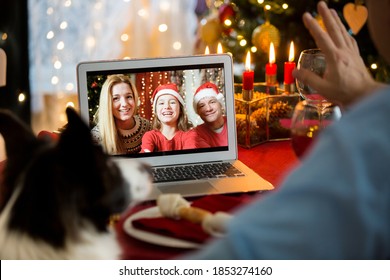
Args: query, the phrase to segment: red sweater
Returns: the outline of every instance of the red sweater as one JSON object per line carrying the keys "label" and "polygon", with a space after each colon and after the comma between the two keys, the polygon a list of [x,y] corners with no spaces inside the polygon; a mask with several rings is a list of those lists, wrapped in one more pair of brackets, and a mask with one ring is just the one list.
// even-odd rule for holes
{"label": "red sweater", "polygon": [[142,139],[141,153],[146,151],[144,150],[149,150],[150,152],[167,151],[177,150],[192,149],[196,148],[196,137],[197,135],[194,130],[186,131],[188,132],[181,131],[177,131],[174,137],[170,140],[166,139],[164,135],[160,131],[152,130],[145,133]]}
{"label": "red sweater", "polygon": [[222,131],[219,133],[214,132],[213,130],[208,127],[206,123],[199,125],[194,129],[199,137],[198,142],[198,146],[199,144],[202,148],[207,147],[211,147],[228,146],[228,135],[226,118],[225,117],[225,122]]}

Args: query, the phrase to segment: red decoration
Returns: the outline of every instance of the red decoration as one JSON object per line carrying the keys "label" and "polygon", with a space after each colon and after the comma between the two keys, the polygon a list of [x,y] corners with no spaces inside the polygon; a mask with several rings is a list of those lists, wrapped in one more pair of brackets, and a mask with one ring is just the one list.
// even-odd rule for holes
{"label": "red decoration", "polygon": [[218,10],[218,14],[220,22],[222,23],[227,19],[231,19],[235,17],[236,13],[232,4],[222,4]]}
{"label": "red decoration", "polygon": [[267,63],[266,66],[266,75],[271,75],[269,76],[276,75],[277,71],[277,67],[276,63]]}

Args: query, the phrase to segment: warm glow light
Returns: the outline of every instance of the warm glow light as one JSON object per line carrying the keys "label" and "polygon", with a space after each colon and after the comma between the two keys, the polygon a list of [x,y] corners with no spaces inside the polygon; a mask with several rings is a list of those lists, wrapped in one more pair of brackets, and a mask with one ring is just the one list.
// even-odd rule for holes
{"label": "warm glow light", "polygon": [[251,52],[253,53],[257,52],[257,47],[253,46],[251,48]]}
{"label": "warm glow light", "polygon": [[60,69],[62,67],[62,63],[61,62],[57,60],[57,61],[54,62],[54,68],[56,69]]}
{"label": "warm glow light", "polygon": [[51,83],[54,85],[58,84],[59,80],[60,79],[56,76],[53,76],[51,79]]}
{"label": "warm glow light", "polygon": [[76,105],[72,102],[68,102],[66,105],[66,107],[70,107],[74,108],[75,106]]}
{"label": "warm glow light", "polygon": [[269,58],[269,63],[275,63],[275,54],[274,45],[272,41],[270,45]]}
{"label": "warm glow light", "polygon": [[257,0],[257,1],[259,4],[263,4],[264,2],[264,0]]}
{"label": "warm glow light", "polygon": [[20,102],[24,102],[26,98],[25,94],[24,93],[20,93],[18,97],[18,101]]}
{"label": "warm glow light", "polygon": [[8,36],[8,34],[7,33],[3,33],[1,37],[1,38],[3,41],[7,40]]}
{"label": "warm glow light", "polygon": [[51,39],[54,37],[54,32],[53,31],[49,31],[46,36],[46,38],[50,40]]}
{"label": "warm glow light", "polygon": [[293,62],[294,60],[294,44],[292,40],[290,44],[289,57],[289,62]]}
{"label": "warm glow light", "polygon": [[60,23],[60,29],[64,30],[65,29],[67,28],[68,24],[66,21],[64,21]]}
{"label": "warm glow light", "polygon": [[246,46],[247,42],[245,39],[241,39],[243,40],[240,40],[239,44],[241,45],[239,46]]}
{"label": "warm glow light", "polygon": [[217,53],[220,54],[224,53],[223,52],[222,46],[221,43],[218,43],[217,49]]}
{"label": "warm glow light", "polygon": [[165,24],[160,24],[158,28],[159,31],[162,32],[166,32],[168,30],[168,26]]}
{"label": "warm glow light", "polygon": [[85,42],[87,47],[90,49],[91,49],[96,45],[96,41],[94,37],[90,36],[88,37],[87,37]]}
{"label": "warm glow light", "polygon": [[232,25],[232,21],[230,19],[226,19],[224,22],[224,25],[229,27],[230,26]]}
{"label": "warm glow light", "polygon": [[125,42],[128,41],[129,37],[129,35],[125,33],[121,35],[121,41]]}
{"label": "warm glow light", "polygon": [[147,10],[143,9],[141,9],[138,11],[138,15],[141,17],[146,17],[147,15]]}
{"label": "warm glow light", "polygon": [[178,50],[180,50],[182,46],[181,42],[177,41],[173,43],[173,49]]}
{"label": "warm glow light", "polygon": [[208,46],[206,46],[205,51],[205,52],[206,55],[210,54],[210,51]]}
{"label": "warm glow light", "polygon": [[265,5],[265,9],[267,10],[271,10],[271,6],[269,5]]}
{"label": "warm glow light", "polygon": [[63,41],[61,41],[57,43],[57,49],[60,50],[64,49],[64,45],[65,46]]}
{"label": "warm glow light", "polygon": [[371,69],[375,70],[378,69],[378,65],[376,63],[372,63],[374,64],[371,64],[370,68],[371,66]]}
{"label": "warm glow light", "polygon": [[250,51],[248,51],[246,56],[245,67],[245,68],[247,71],[250,70],[251,66],[251,62]]}
{"label": "warm glow light", "polygon": [[288,6],[289,7],[287,3],[284,3],[282,6],[282,8],[286,10],[287,8],[288,10]]}
{"label": "warm glow light", "polygon": [[74,84],[72,83],[67,83],[66,86],[66,90],[70,91],[74,89]]}

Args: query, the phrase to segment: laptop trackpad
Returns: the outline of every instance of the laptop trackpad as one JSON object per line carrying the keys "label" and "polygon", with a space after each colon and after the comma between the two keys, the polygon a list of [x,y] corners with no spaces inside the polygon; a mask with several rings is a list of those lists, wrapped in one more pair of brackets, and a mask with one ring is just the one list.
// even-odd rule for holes
{"label": "laptop trackpad", "polygon": [[182,195],[183,196],[192,196],[196,195],[213,194],[218,193],[217,189],[216,189],[208,182],[204,181],[202,182],[197,182],[185,183],[181,182],[176,185],[167,185],[157,186],[157,187],[161,192],[165,194],[168,193],[178,193]]}

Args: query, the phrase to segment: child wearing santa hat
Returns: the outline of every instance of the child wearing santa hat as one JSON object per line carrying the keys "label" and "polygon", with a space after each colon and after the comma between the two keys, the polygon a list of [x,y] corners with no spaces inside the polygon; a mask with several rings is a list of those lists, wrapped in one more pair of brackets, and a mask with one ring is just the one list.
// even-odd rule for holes
{"label": "child wearing santa hat", "polygon": [[188,120],[185,108],[185,104],[183,98],[179,92],[176,84],[175,83],[159,85],[152,94],[154,118],[152,124],[153,129],[145,133],[142,140],[141,152],[150,152],[167,151],[188,149],[192,149],[196,148],[196,133],[190,129],[192,126]]}
{"label": "child wearing santa hat", "polygon": [[200,116],[204,123],[196,127],[195,130],[199,138],[197,143],[203,147],[213,147],[228,146],[227,120],[224,114],[225,106],[224,94],[220,93],[216,85],[210,82],[206,82],[197,89],[194,95],[193,104],[195,112]]}

